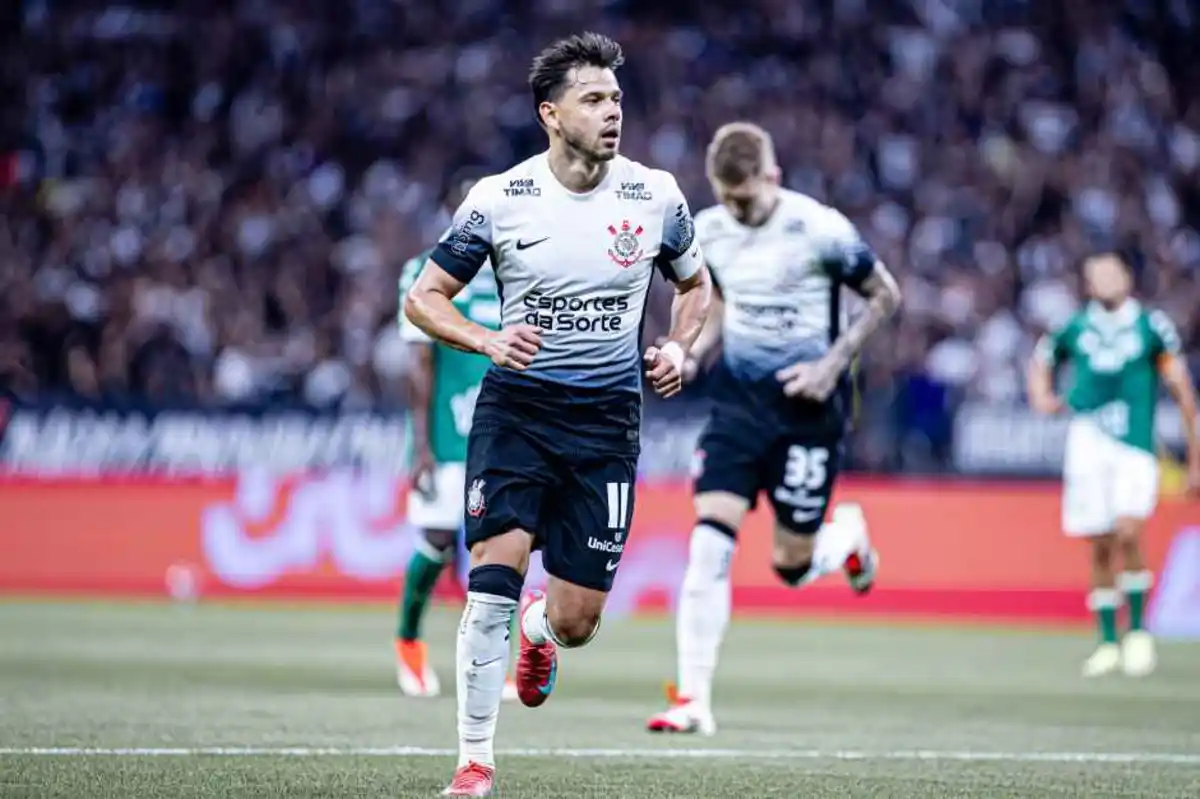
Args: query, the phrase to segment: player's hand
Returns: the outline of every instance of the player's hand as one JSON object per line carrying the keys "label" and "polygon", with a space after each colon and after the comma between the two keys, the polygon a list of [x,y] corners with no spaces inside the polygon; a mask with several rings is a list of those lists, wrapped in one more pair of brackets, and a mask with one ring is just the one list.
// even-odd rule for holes
{"label": "player's hand", "polygon": [[789,397],[801,397],[818,402],[825,402],[836,388],[840,376],[847,366],[842,358],[831,353],[814,362],[799,362],[776,372],[776,379],[783,384],[784,394]]}
{"label": "player's hand", "polygon": [[644,361],[647,366],[646,375],[656,392],[664,398],[668,398],[678,393],[681,389],[683,381],[683,371],[686,360],[686,356],[679,345],[669,342],[661,348],[654,346],[649,347],[644,354]]}
{"label": "player's hand", "polygon": [[1031,395],[1030,399],[1030,403],[1032,407],[1036,412],[1048,415],[1054,415],[1060,412],[1063,408],[1063,404],[1060,398],[1056,395],[1052,393],[1044,394],[1039,392]]}
{"label": "player's hand", "polygon": [[431,451],[427,445],[417,449],[413,467],[410,477],[412,488],[427,499],[432,500],[436,495],[436,483],[434,477],[436,464]]}
{"label": "player's hand", "polygon": [[[681,370],[682,383],[686,384],[692,382],[698,374],[699,368],[699,362],[690,353],[685,356]],[[660,348],[666,345],[671,340],[664,336],[657,339],[655,345]]]}
{"label": "player's hand", "polygon": [[488,339],[483,352],[498,366],[523,371],[531,364],[541,345],[541,333],[539,328],[531,325],[521,324],[495,331]]}

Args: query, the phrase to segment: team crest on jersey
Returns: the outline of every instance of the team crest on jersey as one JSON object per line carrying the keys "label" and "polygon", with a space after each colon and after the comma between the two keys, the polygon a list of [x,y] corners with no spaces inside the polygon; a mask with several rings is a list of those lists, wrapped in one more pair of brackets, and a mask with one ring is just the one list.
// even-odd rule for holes
{"label": "team crest on jersey", "polygon": [[608,225],[608,230],[614,237],[613,242],[608,251],[609,257],[621,267],[627,268],[640,260],[643,252],[639,237],[645,231],[641,225],[633,227],[628,220],[624,220],[619,229],[612,225]]}
{"label": "team crest on jersey", "polygon": [[485,511],[485,502],[484,493],[485,481],[481,478],[477,478],[472,483],[468,492],[466,507],[467,512],[471,517],[476,518],[480,517]]}

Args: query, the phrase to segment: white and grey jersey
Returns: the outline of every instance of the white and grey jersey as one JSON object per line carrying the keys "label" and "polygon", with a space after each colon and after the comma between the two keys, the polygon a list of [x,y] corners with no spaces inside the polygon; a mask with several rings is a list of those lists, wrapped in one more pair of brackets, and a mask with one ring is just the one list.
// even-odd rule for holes
{"label": "white and grey jersey", "polygon": [[741,224],[721,205],[708,208],[696,214],[697,239],[725,304],[722,334],[725,364],[734,378],[753,383],[772,380],[776,370],[801,360],[816,360],[826,353],[838,335],[845,316],[839,297],[842,285],[857,290],[874,269],[875,257],[850,221],[841,213],[805,195],[782,189],[778,206],[763,226],[751,227]]}
{"label": "white and grey jersey", "polygon": [[490,257],[501,294],[502,325],[532,324],[542,330],[542,347],[529,368],[523,374],[501,369],[495,377],[529,379],[586,390],[640,394],[641,376],[640,332],[653,271],[657,268],[669,279],[679,281],[692,277],[703,265],[689,208],[673,176],[618,156],[601,184],[588,193],[574,193],[564,188],[551,172],[545,152],[519,164],[507,172],[479,180],[457,211],[451,230],[436,247],[430,258],[455,278],[467,283]]}

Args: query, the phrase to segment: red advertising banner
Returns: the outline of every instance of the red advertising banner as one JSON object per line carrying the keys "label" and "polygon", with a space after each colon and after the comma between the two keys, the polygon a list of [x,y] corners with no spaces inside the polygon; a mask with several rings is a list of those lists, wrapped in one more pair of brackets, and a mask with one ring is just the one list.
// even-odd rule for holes
{"label": "red advertising banner", "polygon": [[[196,481],[81,479],[0,481],[0,592],[82,592],[117,595],[166,595],[169,574],[188,576],[202,597],[261,596],[362,599],[394,598],[416,534],[405,520],[405,489],[397,477],[334,473],[290,478],[248,474],[236,480]],[[782,586],[770,568],[771,520],[763,510],[752,515],[743,530],[733,573],[736,607],[743,612],[839,612],[1060,620],[1083,620],[1088,561],[1082,544],[1059,533],[1059,494],[1053,485],[863,480],[847,479],[837,498],[862,503],[884,565],[876,590],[866,598],[854,597],[840,580],[830,577],[800,592]],[[672,606],[683,572],[692,517],[689,488],[684,482],[639,485],[634,523],[609,608],[618,613]],[[1174,538],[1200,523],[1200,505],[1165,498],[1149,528],[1145,547],[1151,566],[1159,572]],[[530,582],[543,579],[535,568]]]}

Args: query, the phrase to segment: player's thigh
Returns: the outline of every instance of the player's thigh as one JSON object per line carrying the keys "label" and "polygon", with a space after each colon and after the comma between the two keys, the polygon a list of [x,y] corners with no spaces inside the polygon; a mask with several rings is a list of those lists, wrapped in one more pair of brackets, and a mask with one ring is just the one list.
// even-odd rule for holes
{"label": "player's thigh", "polygon": [[1066,536],[1083,538],[1104,535],[1112,532],[1115,521],[1112,500],[1113,443],[1084,420],[1073,420],[1069,426],[1064,453],[1062,511],[1062,527]]}
{"label": "player's thigh", "polygon": [[469,439],[465,478],[465,541],[473,563],[504,563],[524,572],[528,564],[529,553],[542,524],[541,512],[545,495],[554,489],[554,472],[541,449],[513,424],[477,424],[473,426]]}
{"label": "player's thigh", "polygon": [[636,455],[615,455],[572,465],[565,473],[561,484],[547,504],[544,515],[543,563],[548,574],[568,584],[605,595],[610,590],[627,544],[634,511],[636,491]]}
{"label": "player's thigh", "polygon": [[1117,528],[1125,528],[1130,531],[1136,531],[1152,516],[1157,505],[1159,490],[1159,472],[1157,460],[1152,453],[1122,444],[1116,444],[1114,448],[1113,465],[1112,509]]}
{"label": "player's thigh", "polygon": [[796,433],[781,437],[774,443],[764,466],[763,480],[776,518],[775,557],[778,563],[796,564],[811,557],[813,544],[812,537],[823,524],[841,465],[843,450],[841,435],[822,431],[811,433]]}
{"label": "player's thigh", "polygon": [[408,503],[408,519],[411,524],[423,530],[458,530],[463,523],[465,496],[465,485],[466,463],[441,463],[435,468],[432,496],[426,496],[416,490],[410,491]]}
{"label": "player's thigh", "polygon": [[739,526],[746,511],[755,507],[761,486],[761,462],[769,450],[770,435],[741,417],[733,414],[722,414],[718,411],[713,415],[701,436],[692,464],[694,503],[697,514],[701,519],[716,514],[723,516],[719,520],[735,528]]}

